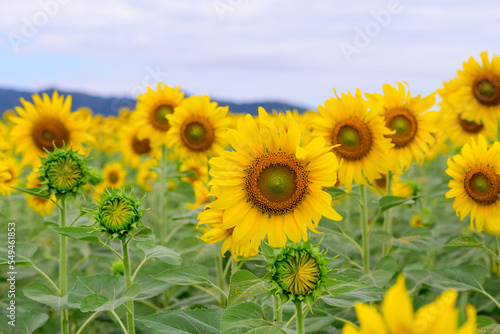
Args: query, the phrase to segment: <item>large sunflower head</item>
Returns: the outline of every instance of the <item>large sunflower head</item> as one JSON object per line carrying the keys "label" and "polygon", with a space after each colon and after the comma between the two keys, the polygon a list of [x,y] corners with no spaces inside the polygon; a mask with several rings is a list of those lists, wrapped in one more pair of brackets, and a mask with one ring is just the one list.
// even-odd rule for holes
{"label": "large sunflower head", "polygon": [[384,125],[383,117],[376,112],[368,111],[368,106],[358,89],[355,95],[349,93],[325,101],[325,106],[318,106],[320,116],[316,118],[313,124],[313,136],[323,137],[327,144],[334,146],[333,151],[340,161],[339,172],[339,180],[350,192],[353,182],[362,185],[366,185],[367,181],[371,183],[389,170],[390,165],[386,158],[388,150],[394,145],[386,138],[391,132]]}
{"label": "large sunflower head", "polygon": [[138,136],[139,128],[129,125],[125,125],[122,129],[119,136],[120,142],[121,151],[123,156],[124,161],[131,166],[137,168],[141,163],[141,159],[145,156],[151,157],[157,159],[161,159],[161,151],[158,147],[154,145],[149,137],[144,137],[143,139],[139,139]]}
{"label": "large sunflower head", "polygon": [[146,210],[140,210],[140,207],[142,199],[139,200],[134,198],[132,193],[126,194],[123,190],[111,189],[108,188],[102,196],[94,213],[94,217],[97,225],[96,229],[105,233],[109,239],[115,239],[116,237],[125,238],[129,235],[132,235],[133,230],[142,226],[141,217]]}
{"label": "large sunflower head", "polygon": [[52,100],[45,92],[41,98],[39,95],[33,95],[33,104],[22,99],[21,100],[23,107],[15,107],[19,116],[12,119],[14,126],[11,132],[12,141],[16,143],[16,152],[23,155],[22,163],[35,165],[39,163],[39,156],[44,157],[50,152],[54,151],[55,147],[61,148],[65,145],[73,147],[81,152],[85,152],[86,148],[81,144],[92,140],[92,137],[88,134],[87,130],[90,124],[90,119],[84,117],[79,113],[71,112],[71,95],[66,98],[58,95],[57,91],[53,92]]}
{"label": "large sunflower head", "polygon": [[435,104],[435,94],[431,94],[423,98],[419,95],[415,97],[411,97],[410,90],[406,91],[402,83],[398,83],[398,89],[388,84],[383,85],[383,95],[379,94],[366,94],[370,105],[370,109],[382,114],[385,119],[385,126],[393,132],[384,136],[391,139],[394,146],[389,152],[389,156],[394,163],[391,170],[398,174],[407,170],[415,160],[419,164],[423,164],[428,150],[434,144],[435,140],[432,134],[433,125],[431,122],[431,116],[425,113]]}
{"label": "large sunflower head", "polygon": [[250,114],[244,119],[240,119],[237,130],[228,130],[228,138],[233,150],[222,152],[220,157],[210,159],[212,180],[208,183],[212,186],[209,195],[218,197],[211,205],[213,209],[224,210],[221,228],[225,230],[233,228],[233,241],[246,243],[250,240],[263,240],[267,234],[270,245],[277,247],[284,246],[288,238],[295,242],[308,238],[307,232],[308,228],[315,232],[322,215],[334,220],[341,220],[340,215],[333,209],[331,197],[322,187],[334,186],[336,182],[337,160],[330,147],[325,145],[324,139],[320,137],[301,147],[301,133],[296,121],[290,120],[287,131],[282,127],[269,126],[261,127]]}
{"label": "large sunflower head", "polygon": [[47,157],[41,159],[41,166],[39,169],[40,179],[42,183],[42,188],[59,198],[67,195],[71,195],[75,196],[78,191],[87,183],[90,173],[87,167],[87,160],[75,151],[66,149],[65,147],[61,148],[56,147],[54,151],[49,153]]}
{"label": "large sunflower head", "polygon": [[271,293],[279,295],[282,302],[297,300],[303,301],[311,306],[315,299],[321,296],[325,289],[324,283],[328,280],[328,273],[332,271],[326,268],[331,259],[326,258],[324,253],[319,251],[319,245],[311,245],[309,241],[305,242],[302,241],[296,244],[288,243],[286,247],[275,248],[271,251],[263,251],[267,261],[267,266],[268,272],[264,279],[271,283]]}
{"label": "large sunflower head", "polygon": [[138,139],[150,138],[157,145],[163,145],[167,142],[165,136],[171,125],[166,116],[174,113],[174,109],[180,105],[184,97],[184,93],[179,91],[180,86],[173,88],[159,82],[156,92],[148,86],[147,92],[137,97],[136,111],[132,114],[132,124],[138,128]]}
{"label": "large sunflower head", "polygon": [[464,62],[463,69],[458,71],[458,76],[446,84],[439,92],[443,99],[449,101],[455,108],[463,109],[463,118],[479,123],[494,123],[496,127],[500,118],[500,56],[493,56],[490,62],[487,52],[480,53],[481,64],[470,56],[469,62]]}
{"label": "large sunflower head", "polygon": [[202,165],[206,163],[208,157],[216,156],[221,151],[226,144],[226,133],[229,126],[229,120],[226,116],[229,107],[221,107],[215,102],[211,102],[207,95],[200,96],[192,96],[184,100],[180,106],[175,109],[175,113],[166,116],[171,126],[166,138],[167,146],[177,152],[182,160],[190,158]]}
{"label": "large sunflower head", "polygon": [[0,194],[4,196],[10,196],[13,190],[12,187],[16,187],[19,182],[19,177],[22,172],[22,168],[19,162],[15,158],[6,156],[4,157],[0,156]]}
{"label": "large sunflower head", "polygon": [[446,197],[451,198],[455,197],[453,206],[462,221],[471,212],[470,225],[472,230],[482,231],[485,224],[490,231],[500,231],[500,217],[497,213],[500,208],[500,143],[496,142],[489,150],[486,138],[480,136],[477,142],[473,140],[470,144],[465,144],[462,149],[460,154],[448,159],[448,168],[445,172],[453,178],[449,183],[451,190],[447,192]]}
{"label": "large sunflower head", "polygon": [[458,334],[472,334],[476,333],[476,312],[474,307],[470,304],[466,306],[466,310],[467,318],[466,322],[459,326],[459,313],[455,306],[458,294],[455,290],[447,290],[442,294],[433,302],[423,306],[414,314],[413,304],[406,288],[404,275],[400,275],[396,284],[389,288],[382,302],[381,315],[375,307],[359,303],[355,304],[355,309],[359,322],[359,328],[355,327],[352,323],[347,323],[342,330],[342,334],[369,334],[373,333],[384,334],[416,333],[423,334],[441,333]]}

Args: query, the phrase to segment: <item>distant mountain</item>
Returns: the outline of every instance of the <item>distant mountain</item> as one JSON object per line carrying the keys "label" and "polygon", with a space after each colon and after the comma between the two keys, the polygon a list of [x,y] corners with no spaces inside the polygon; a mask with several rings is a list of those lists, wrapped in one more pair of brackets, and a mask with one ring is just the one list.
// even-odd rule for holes
{"label": "distant mountain", "polygon": [[[82,107],[87,107],[91,109],[94,114],[113,115],[117,115],[119,110],[126,107],[133,110],[136,104],[136,100],[128,97],[102,97],[76,92],[72,92],[57,90],[61,95],[72,95],[72,111]],[[258,113],[258,107],[264,107],[268,112],[273,109],[280,110],[296,109],[300,112],[306,111],[305,107],[292,105],[284,102],[272,101],[267,101],[248,103],[235,103],[226,101],[214,100],[222,106],[229,106],[230,112],[237,113],[249,113],[255,115]],[[51,97],[54,89],[50,89],[34,92],[22,91],[0,88],[0,113],[8,109],[14,109],[15,106],[22,106],[20,102],[20,97],[28,101],[32,102],[32,94],[37,93],[39,94],[46,93]]]}

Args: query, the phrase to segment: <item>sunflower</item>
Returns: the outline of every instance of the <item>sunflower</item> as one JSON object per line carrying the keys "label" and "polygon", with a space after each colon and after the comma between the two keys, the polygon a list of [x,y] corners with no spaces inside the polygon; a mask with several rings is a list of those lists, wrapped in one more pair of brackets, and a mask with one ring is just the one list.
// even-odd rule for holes
{"label": "sunflower", "polygon": [[55,146],[60,148],[65,144],[81,153],[85,153],[86,149],[83,145],[84,142],[92,141],[92,137],[87,133],[87,129],[90,123],[88,122],[89,118],[82,117],[82,113],[71,113],[71,96],[67,96],[65,100],[61,94],[61,97],[55,90],[51,99],[45,92],[41,98],[38,94],[33,95],[33,104],[22,99],[21,100],[23,107],[15,107],[19,117],[12,118],[14,126],[11,132],[11,141],[16,144],[16,152],[23,155],[22,164],[40,165],[39,156],[43,157],[47,156],[47,151],[52,152]]}
{"label": "sunflower", "polygon": [[131,119],[132,124],[139,129],[138,134],[138,138],[142,140],[149,137],[157,146],[166,144],[166,134],[170,127],[169,121],[167,120],[166,116],[173,113],[175,108],[180,105],[184,97],[184,93],[179,91],[180,87],[173,88],[159,82],[156,92],[148,86],[147,92],[137,97],[136,111],[132,114]]}
{"label": "sunflower", "polygon": [[213,210],[210,205],[207,205],[198,217],[199,222],[197,228],[201,228],[201,224],[209,225],[209,229],[199,238],[209,244],[217,243],[223,241],[221,248],[221,252],[223,256],[229,249],[233,259],[237,261],[242,257],[245,258],[258,255],[259,251],[260,240],[258,238],[254,238],[246,242],[238,242],[234,240],[233,235],[234,228],[225,229],[221,228],[223,224],[223,218],[224,210]]}
{"label": "sunflower", "polygon": [[464,144],[470,142],[473,138],[476,142],[481,134],[488,139],[495,140],[497,135],[497,126],[496,122],[492,122],[474,121],[466,118],[462,110],[453,108],[448,100],[443,99],[440,104],[441,108],[440,116],[436,124],[440,124],[440,129],[442,129],[451,142],[454,147],[461,148]]}
{"label": "sunflower", "polygon": [[251,240],[263,240],[267,234],[270,245],[277,247],[285,246],[287,237],[295,242],[308,239],[307,228],[315,232],[322,215],[333,220],[343,219],[331,206],[332,197],[321,188],[335,185],[338,165],[337,159],[322,137],[317,138],[304,147],[300,146],[302,136],[298,124],[292,120],[286,132],[283,127],[260,127],[250,114],[248,115],[238,123],[238,130],[228,130],[228,139],[234,151],[223,151],[220,157],[212,158],[209,163],[211,167],[210,173],[212,177],[210,195],[218,198],[211,204],[213,209],[224,211],[221,229],[234,229],[232,236],[234,241],[245,244]]}
{"label": "sunflower", "polygon": [[[31,195],[25,194],[27,203],[30,208],[34,211],[42,216],[45,216],[52,213],[55,206],[54,200],[55,202],[57,197],[53,196],[51,201],[50,199],[40,197]],[[39,188],[43,186],[41,182],[38,178],[41,176],[37,173],[31,173],[27,178],[26,188]]]}
{"label": "sunflower", "polygon": [[[411,185],[406,182],[402,182],[399,175],[392,174],[391,181],[391,192],[392,196],[406,197],[410,197],[414,195],[414,191]],[[387,174],[383,174],[380,178],[374,180],[371,189],[377,194],[382,195],[386,195],[387,189]]]}
{"label": "sunflower", "polygon": [[391,139],[394,146],[388,153],[391,158],[394,162],[392,169],[396,174],[400,174],[408,169],[415,160],[420,166],[424,162],[427,151],[434,143],[435,139],[432,135],[433,125],[429,115],[425,114],[435,103],[435,93],[431,94],[423,98],[419,95],[415,97],[411,97],[410,91],[405,92],[405,89],[402,83],[398,83],[398,89],[388,84],[383,85],[383,89],[384,95],[378,94],[366,94],[370,104],[370,109],[380,113],[385,116],[385,126],[395,133],[385,136]]}
{"label": "sunflower", "polygon": [[167,118],[171,127],[167,134],[166,138],[167,146],[177,152],[181,160],[191,158],[201,165],[206,163],[208,157],[217,156],[223,149],[226,143],[226,133],[229,126],[229,120],[226,116],[228,111],[228,107],[220,107],[216,102],[212,102],[206,94],[201,97],[195,95],[185,99],[180,106],[175,109],[175,113],[167,115]]}
{"label": "sunflower", "polygon": [[482,64],[479,64],[474,58],[470,57],[469,61],[463,63],[463,70],[458,70],[458,76],[449,82],[440,93],[445,98],[449,100],[449,102],[463,110],[463,118],[474,122],[483,124],[490,123],[496,126],[500,117],[500,56],[493,56],[490,62],[487,52],[482,52],[480,56]]}
{"label": "sunflower", "polygon": [[400,274],[396,284],[389,288],[381,304],[381,315],[375,307],[359,303],[355,305],[356,314],[360,323],[359,329],[355,327],[351,323],[347,323],[342,330],[342,334],[398,334],[402,333],[411,334],[432,334],[437,333],[460,334],[472,334],[476,333],[476,312],[474,307],[470,304],[466,306],[467,321],[459,327],[459,311],[454,307],[458,294],[455,290],[448,290],[443,293],[433,302],[423,306],[414,314],[413,305],[405,285],[405,277]]}
{"label": "sunflower", "polygon": [[138,136],[139,129],[135,127],[125,125],[122,129],[119,136],[120,142],[120,146],[124,161],[131,166],[137,168],[141,164],[141,160],[144,156],[148,156],[157,159],[161,159],[161,150],[157,147],[152,144],[150,138],[146,137],[141,140]]}
{"label": "sunflower", "polygon": [[158,161],[154,159],[149,159],[139,165],[138,171],[136,177],[137,184],[144,190],[148,192],[152,190],[153,183],[158,179],[158,173],[151,168],[159,165]]}
{"label": "sunflower", "polygon": [[17,187],[19,181],[19,177],[22,172],[22,168],[17,160],[14,158],[6,156],[7,157],[0,158],[0,194],[10,196],[13,190],[12,187]]}
{"label": "sunflower", "polygon": [[451,198],[455,197],[453,207],[462,220],[471,212],[470,227],[474,231],[474,223],[478,234],[482,231],[485,224],[490,231],[500,231],[500,155],[500,142],[495,142],[492,147],[488,150],[486,137],[480,136],[477,142],[473,140],[469,143],[463,146],[460,154],[448,159],[448,168],[445,172],[453,178],[449,183],[450,190],[446,193],[446,198]]}
{"label": "sunflower", "polygon": [[449,146],[446,142],[447,136],[441,122],[441,116],[444,114],[441,112],[433,111],[428,113],[430,118],[430,122],[433,124],[441,124],[441,126],[433,128],[431,134],[434,138],[434,144],[430,146],[429,150],[426,153],[425,157],[425,161],[431,161],[437,158],[440,153],[449,154]]}
{"label": "sunflower", "polygon": [[105,164],[102,173],[102,182],[95,186],[96,191],[93,196],[99,199],[101,194],[105,191],[106,188],[111,188],[118,189],[124,186],[125,180],[127,175],[127,171],[125,170],[123,165],[119,162],[109,163]]}
{"label": "sunflower", "polygon": [[393,145],[388,138],[383,137],[392,133],[384,125],[384,118],[377,113],[369,111],[366,101],[361,97],[361,93],[358,89],[354,96],[350,93],[325,101],[325,106],[319,106],[319,112],[320,116],[315,119],[313,126],[313,135],[324,139],[328,145],[335,145],[333,151],[340,162],[338,176],[340,183],[344,185],[349,192],[353,182],[360,185],[367,185],[367,181],[372,182],[383,174],[388,172],[390,165],[387,159],[387,152]]}
{"label": "sunflower", "polygon": [[200,166],[194,160],[190,159],[183,162],[178,171],[190,171],[194,172],[194,176],[190,176],[182,177],[181,180],[189,183],[193,186],[195,193],[196,200],[195,203],[187,203],[188,207],[193,210],[201,206],[202,205],[210,202],[209,193],[208,189],[207,184],[209,180],[208,175],[208,165],[204,165]]}
{"label": "sunflower", "polygon": [[9,151],[13,148],[13,144],[9,135],[10,127],[10,126],[0,121],[0,154]]}

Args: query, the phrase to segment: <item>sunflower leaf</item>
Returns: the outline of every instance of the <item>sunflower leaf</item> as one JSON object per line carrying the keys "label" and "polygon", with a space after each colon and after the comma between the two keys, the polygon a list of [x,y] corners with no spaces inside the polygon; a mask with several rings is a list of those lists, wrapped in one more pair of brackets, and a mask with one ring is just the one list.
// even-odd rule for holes
{"label": "sunflower leaf", "polygon": [[462,237],[455,238],[448,242],[445,246],[445,247],[466,248],[484,248],[484,244],[476,239],[475,237],[471,236],[460,236]]}
{"label": "sunflower leaf", "polygon": [[103,244],[100,239],[101,233],[97,232],[93,227],[85,227],[82,226],[78,227],[56,227],[52,228],[56,233],[75,239],[98,244]]}
{"label": "sunflower leaf", "polygon": [[413,204],[416,202],[412,199],[417,197],[415,196],[409,198],[394,196],[383,196],[379,201],[379,213],[382,213],[394,207],[407,204]]}
{"label": "sunflower leaf", "polygon": [[268,333],[266,334],[277,333],[280,331],[284,324],[283,322],[278,322],[274,323],[266,319],[264,315],[264,312],[261,306],[255,303],[245,302],[247,303],[241,303],[230,307],[223,312],[221,319],[221,329],[222,333],[230,334],[251,333]]}
{"label": "sunflower leaf", "polygon": [[32,244],[17,242],[14,249],[15,255],[13,258],[9,257],[9,250],[11,250],[12,246],[9,249],[9,245],[5,244],[0,245],[0,265],[5,265],[9,263],[9,261],[15,260],[15,265],[29,265],[31,262],[34,254],[38,248]]}
{"label": "sunflower leaf", "polygon": [[173,268],[152,276],[153,278],[170,283],[176,285],[188,285],[205,284],[209,284],[210,282],[208,279],[208,268],[204,266],[200,265],[191,265],[178,268]]}
{"label": "sunflower leaf", "polygon": [[220,318],[223,310],[219,309],[193,309],[191,310],[177,310],[154,314],[139,318],[137,320],[150,329],[156,334],[186,334],[193,333],[216,334],[221,334],[220,325]]}
{"label": "sunflower leaf", "polygon": [[269,293],[268,284],[255,276],[250,272],[246,270],[238,270],[231,276],[230,285],[230,289],[228,299],[228,304],[230,305],[245,302],[250,299],[256,298],[263,297]]}
{"label": "sunflower leaf", "polygon": [[172,264],[177,265],[181,264],[182,260],[180,254],[170,249],[160,245],[156,245],[151,243],[145,242],[140,242],[136,244],[139,248],[145,252],[146,259],[153,258],[159,258],[168,263]]}
{"label": "sunflower leaf", "polygon": [[50,199],[52,195],[41,188],[25,188],[11,187],[14,189],[20,192],[30,195],[35,196],[46,199]]}
{"label": "sunflower leaf", "polygon": [[43,283],[36,282],[27,285],[23,290],[24,295],[29,298],[43,304],[50,306],[59,313],[63,310],[78,307],[78,305],[71,305],[68,301],[68,297],[66,296],[62,297],[55,293],[52,288]]}

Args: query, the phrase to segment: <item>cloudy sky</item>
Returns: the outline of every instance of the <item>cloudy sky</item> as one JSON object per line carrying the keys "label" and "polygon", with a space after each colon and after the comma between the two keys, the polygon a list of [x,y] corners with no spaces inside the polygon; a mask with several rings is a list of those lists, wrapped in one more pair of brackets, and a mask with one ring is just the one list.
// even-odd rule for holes
{"label": "cloudy sky", "polygon": [[0,87],[34,90],[53,87],[102,95],[136,96],[158,81],[181,86],[191,94],[209,94],[212,98],[237,101],[280,100],[314,108],[333,95],[333,89],[342,92],[358,88],[366,92],[381,91],[381,84],[407,81],[414,95],[431,93],[445,80],[452,78],[463,62],[485,50],[500,55],[499,37],[500,33],[500,0],[488,0],[477,2],[461,0],[383,0],[344,1],[330,0],[301,1],[297,0],[142,0],[24,0],[3,2],[0,24]]}

